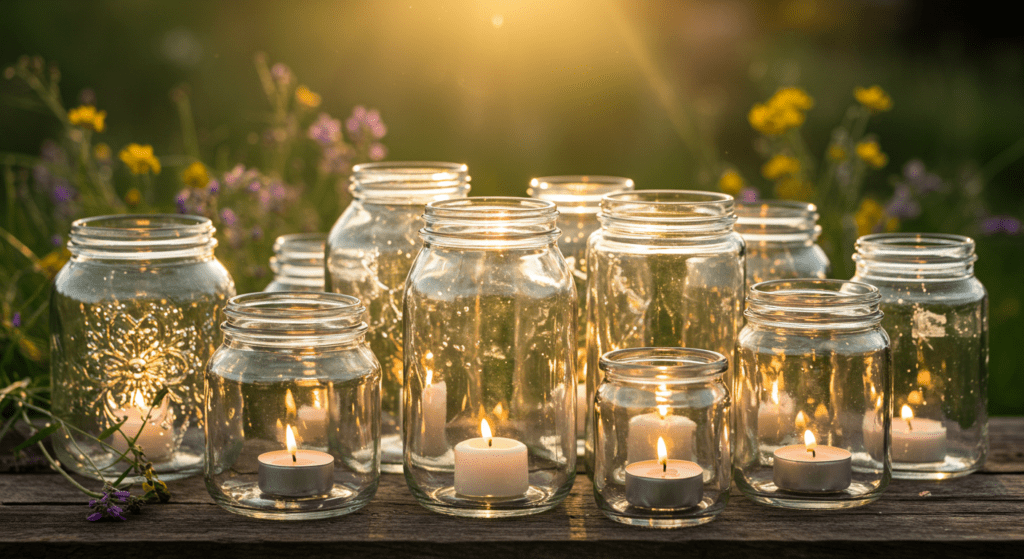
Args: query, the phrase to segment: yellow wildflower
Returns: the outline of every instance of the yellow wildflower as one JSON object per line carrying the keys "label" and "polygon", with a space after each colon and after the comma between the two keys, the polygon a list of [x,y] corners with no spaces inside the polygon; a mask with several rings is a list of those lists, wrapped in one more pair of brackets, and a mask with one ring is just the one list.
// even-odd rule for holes
{"label": "yellow wildflower", "polygon": [[97,143],[93,148],[93,155],[96,160],[101,161],[108,161],[112,158],[112,153],[111,149],[108,144],[102,143]]}
{"label": "yellow wildflower", "polygon": [[725,193],[735,196],[739,193],[743,186],[743,180],[741,176],[737,171],[731,169],[722,173],[718,183],[720,190]]}
{"label": "yellow wildflower", "polygon": [[210,180],[209,174],[204,164],[198,161],[193,163],[182,172],[181,178],[186,185],[194,189],[198,189],[206,187]]}
{"label": "yellow wildflower", "polygon": [[120,158],[133,174],[139,175],[148,173],[159,174],[161,167],[159,161],[153,154],[153,148],[149,145],[142,145],[131,143],[118,154]]}
{"label": "yellow wildflower", "polygon": [[781,88],[764,104],[755,104],[747,116],[752,127],[763,134],[772,136],[781,134],[788,130],[802,125],[805,119],[804,112],[813,106],[813,99],[802,90],[794,87]]}
{"label": "yellow wildflower", "polygon": [[793,87],[780,88],[769,101],[770,104],[777,104],[794,109],[805,111],[813,107],[813,100],[806,92],[799,88]]}
{"label": "yellow wildflower", "polygon": [[865,161],[871,168],[879,169],[887,165],[888,159],[886,155],[881,150],[879,144],[875,141],[871,140],[858,143],[856,146],[856,152],[859,158]]}
{"label": "yellow wildflower", "polygon": [[835,161],[841,161],[846,159],[847,155],[846,150],[841,146],[837,144],[833,144],[828,147],[827,156],[830,160]]}
{"label": "yellow wildflower", "polygon": [[809,182],[790,177],[777,182],[775,186],[775,195],[780,199],[810,201],[814,194],[813,187]]}
{"label": "yellow wildflower", "polygon": [[893,105],[892,100],[886,92],[878,85],[874,85],[868,88],[857,87],[854,91],[854,95],[857,101],[870,110],[874,112],[882,112],[890,110]]}
{"label": "yellow wildflower", "polygon": [[53,251],[41,258],[39,264],[47,278],[52,280],[72,256],[70,252],[66,247],[62,247]]}
{"label": "yellow wildflower", "polygon": [[312,91],[305,86],[301,85],[296,88],[295,95],[296,99],[299,104],[309,108],[317,108],[321,103],[322,99],[320,95]]}
{"label": "yellow wildflower", "polygon": [[885,209],[876,201],[870,198],[866,198],[861,201],[858,209],[854,215],[854,220],[856,225],[858,236],[866,235],[875,232],[876,228],[885,216]]}
{"label": "yellow wildflower", "polygon": [[763,176],[767,179],[771,180],[775,180],[795,175],[800,172],[800,163],[797,159],[787,155],[781,154],[777,154],[764,164],[761,171]]}
{"label": "yellow wildflower", "polygon": [[128,206],[135,206],[139,204],[142,200],[142,196],[140,191],[136,188],[132,188],[127,191],[124,198],[125,202]]}
{"label": "yellow wildflower", "polygon": [[103,132],[105,125],[106,111],[97,111],[95,106],[85,105],[68,110],[68,119],[71,125],[92,129],[97,132]]}

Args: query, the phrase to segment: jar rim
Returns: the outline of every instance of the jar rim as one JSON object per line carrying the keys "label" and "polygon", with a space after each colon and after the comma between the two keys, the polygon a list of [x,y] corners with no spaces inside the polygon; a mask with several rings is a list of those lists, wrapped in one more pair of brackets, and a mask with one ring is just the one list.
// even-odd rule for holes
{"label": "jar rim", "polygon": [[426,217],[457,219],[477,219],[485,217],[489,220],[511,222],[522,220],[557,217],[558,212],[556,204],[550,201],[530,198],[493,196],[482,196],[434,201],[426,205]]}
{"label": "jar rim", "polygon": [[417,161],[390,161],[358,164],[354,166],[350,179],[350,190],[356,199],[365,199],[369,201],[382,201],[394,205],[421,205],[434,200],[464,197],[470,188],[469,184],[468,165],[461,163]]}
{"label": "jar rim", "polygon": [[144,237],[151,239],[188,237],[196,235],[211,234],[214,230],[210,219],[203,216],[175,214],[125,214],[123,215],[103,215],[76,219],[71,225],[71,234],[129,240]]}
{"label": "jar rim", "polygon": [[349,319],[353,326],[358,324],[354,319],[359,319],[366,310],[359,299],[354,296],[336,293],[284,292],[259,292],[237,295],[229,299],[224,312],[230,323],[235,319],[256,322],[272,322],[277,324],[293,326],[322,324],[325,320],[338,319]]}
{"label": "jar rim", "polygon": [[750,203],[736,203],[735,210],[739,223],[746,220],[769,221],[775,219],[817,217],[817,206],[812,203],[790,200],[782,200],[771,199]]}
{"label": "jar rim", "polygon": [[602,199],[599,219],[606,225],[621,225],[630,230],[640,227],[656,227],[683,233],[731,232],[735,219],[734,198],[727,194],[704,191],[682,190],[639,190],[609,194]]}
{"label": "jar rim", "polygon": [[599,204],[605,195],[622,191],[631,191],[636,187],[633,180],[625,177],[598,175],[555,175],[532,178],[526,193],[531,197],[537,199],[549,200],[562,205],[574,205]]}
{"label": "jar rim", "polygon": [[162,260],[203,256],[211,257],[217,244],[214,234],[216,230],[210,219],[200,216],[176,214],[127,214],[96,216],[78,219],[72,223],[67,247],[73,255],[92,258],[122,260]]}
{"label": "jar rim", "polygon": [[323,260],[325,255],[325,246],[328,238],[326,233],[297,233],[278,236],[275,240],[273,247],[274,253],[280,255],[287,254],[288,259]]}
{"label": "jar rim", "polygon": [[976,260],[974,239],[966,236],[941,233],[914,233],[882,233],[863,236],[856,241],[856,250],[854,258],[866,258],[872,260],[899,263],[910,263],[917,262],[922,264]]}
{"label": "jar rim", "polygon": [[599,368],[611,379],[650,384],[678,384],[714,381],[722,379],[729,366],[728,359],[719,352],[703,349],[676,347],[642,347],[613,350],[604,354],[599,361]]}
{"label": "jar rim", "polygon": [[751,285],[747,299],[750,303],[763,303],[782,308],[804,309],[810,306],[819,311],[867,305],[877,305],[881,298],[878,288],[866,283],[846,280],[832,279],[803,278],[795,279],[768,280]]}

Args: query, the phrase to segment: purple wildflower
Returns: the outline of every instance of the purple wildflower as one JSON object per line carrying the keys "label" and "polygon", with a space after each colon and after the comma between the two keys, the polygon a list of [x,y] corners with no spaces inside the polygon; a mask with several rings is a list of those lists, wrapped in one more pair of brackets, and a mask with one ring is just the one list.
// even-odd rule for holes
{"label": "purple wildflower", "polygon": [[370,160],[375,161],[379,161],[385,158],[387,153],[386,147],[380,143],[376,142],[371,144],[368,150],[368,156]]}
{"label": "purple wildflower", "polygon": [[270,193],[272,197],[279,200],[283,200],[286,196],[287,190],[283,184],[279,182],[276,182],[271,185],[270,189]]}
{"label": "purple wildflower", "polygon": [[22,321],[20,312],[14,312],[11,321],[12,327],[17,328],[21,327]]}
{"label": "purple wildflower", "polygon": [[320,113],[317,119],[309,128],[307,134],[309,138],[314,140],[323,146],[327,146],[339,142],[341,138],[341,124],[340,120],[331,118],[329,114],[325,113]]}
{"label": "purple wildflower", "polygon": [[215,179],[211,179],[208,185],[209,193],[212,195],[217,195],[220,187],[220,182]]}
{"label": "purple wildflower", "polygon": [[187,207],[187,202],[190,195],[188,189],[185,189],[179,193],[179,194],[176,198],[177,209],[179,213],[184,214],[188,214]]}
{"label": "purple wildflower", "polygon": [[59,180],[51,192],[51,198],[55,205],[64,205],[69,203],[75,199],[77,195],[76,190],[65,180]]}
{"label": "purple wildflower", "polygon": [[893,195],[886,208],[886,213],[890,216],[902,219],[910,219],[918,217],[921,213],[921,209],[920,205],[914,197],[911,187],[906,184],[898,184]]}
{"label": "purple wildflower", "polygon": [[129,492],[115,489],[108,485],[104,490],[103,496],[99,499],[93,499],[89,501],[88,506],[94,511],[86,517],[88,521],[95,522],[105,518],[117,519],[122,521],[127,519],[125,512],[122,506],[132,507],[136,505],[131,502],[131,497]]}
{"label": "purple wildflower", "polygon": [[355,106],[350,116],[346,121],[346,128],[350,134],[355,135],[361,132],[362,125],[367,112],[365,108],[361,106]]}
{"label": "purple wildflower", "polygon": [[1021,233],[1022,224],[1020,220],[1014,217],[1007,215],[995,215],[982,220],[980,224],[980,228],[983,234],[988,236],[1000,233],[1004,233],[1008,235],[1017,235]]}
{"label": "purple wildflower", "polygon": [[64,245],[64,241],[61,235],[56,235],[56,234],[51,237],[51,242],[52,246],[56,247],[60,247]]}
{"label": "purple wildflower", "polygon": [[230,227],[234,226],[237,222],[237,216],[234,211],[229,208],[225,208],[221,210],[220,215],[221,220],[226,226]]}
{"label": "purple wildflower", "polygon": [[258,193],[260,190],[260,186],[261,186],[258,180],[254,180],[248,185],[247,190],[251,193]]}
{"label": "purple wildflower", "polygon": [[242,179],[246,172],[244,165],[238,164],[224,175],[224,184],[230,188],[237,187],[242,181]]}
{"label": "purple wildflower", "polygon": [[324,172],[331,173],[348,173],[351,162],[351,150],[346,144],[338,144],[324,149],[323,156],[320,165]]}
{"label": "purple wildflower", "polygon": [[942,179],[938,175],[928,172],[923,162],[916,159],[906,163],[903,169],[903,177],[906,185],[912,188],[916,194],[923,195],[940,190],[942,187]]}
{"label": "purple wildflower", "polygon": [[741,203],[749,204],[756,203],[759,198],[759,194],[757,190],[753,188],[745,187],[740,190],[737,197]]}
{"label": "purple wildflower", "polygon": [[289,67],[282,63],[277,63],[272,66],[271,71],[272,76],[279,84],[286,85],[291,83],[293,75]]}

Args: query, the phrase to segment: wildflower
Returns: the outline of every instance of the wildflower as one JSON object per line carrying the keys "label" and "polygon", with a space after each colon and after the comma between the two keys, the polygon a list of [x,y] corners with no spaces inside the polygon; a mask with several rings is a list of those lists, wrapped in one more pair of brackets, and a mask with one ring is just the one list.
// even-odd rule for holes
{"label": "wildflower", "polygon": [[870,166],[876,169],[880,169],[888,163],[888,158],[881,150],[879,145],[876,141],[870,140],[861,142],[856,145],[856,152],[859,158],[866,162]]}
{"label": "wildflower", "polygon": [[805,111],[813,108],[813,100],[806,92],[799,88],[793,87],[786,87],[778,90],[769,102],[778,104],[799,110]]}
{"label": "wildflower", "polygon": [[93,523],[104,518],[109,518],[123,521],[128,519],[125,515],[126,510],[135,513],[141,512],[142,500],[131,496],[128,491],[119,490],[106,483],[103,492],[103,496],[99,499],[91,499],[87,505],[94,511],[86,518]]}
{"label": "wildflower", "polygon": [[124,198],[126,205],[131,207],[136,206],[142,201],[142,195],[138,188],[132,188],[127,191]]}
{"label": "wildflower", "polygon": [[189,196],[188,190],[183,190],[176,198],[177,209],[179,213],[184,214],[188,213],[187,204]]}
{"label": "wildflower", "polygon": [[275,63],[271,69],[271,75],[279,84],[286,85],[290,84],[293,78],[293,74],[288,66],[282,63]]}
{"label": "wildflower", "polygon": [[166,483],[159,479],[153,468],[151,463],[147,463],[143,472],[145,480],[142,485],[144,493],[142,500],[152,503],[155,502],[165,503],[169,501],[171,496],[168,490]]}
{"label": "wildflower", "polygon": [[886,92],[878,85],[874,85],[868,88],[857,87],[854,91],[854,95],[857,101],[873,112],[882,112],[891,110],[893,104],[892,100]]}
{"label": "wildflower", "polygon": [[837,144],[831,144],[828,149],[827,154],[828,159],[832,161],[841,161],[846,159],[847,155],[846,150],[841,146]]}
{"label": "wildflower", "polygon": [[862,200],[858,209],[854,215],[854,219],[857,229],[858,237],[876,232],[885,231],[889,232],[897,230],[900,222],[897,218],[887,215],[883,206],[873,199],[867,198]]}
{"label": "wildflower", "polygon": [[925,195],[942,189],[943,183],[942,178],[936,174],[928,172],[925,167],[924,163],[916,159],[908,162],[904,165],[903,172],[904,184],[908,185],[917,195]]}
{"label": "wildflower", "polygon": [[730,169],[722,173],[718,182],[718,185],[721,191],[734,196],[740,193],[740,192],[743,187],[743,179],[737,171]]}
{"label": "wildflower", "polygon": [[61,247],[64,243],[63,239],[61,235],[56,235],[56,234],[52,236],[51,237],[51,245],[55,247]]}
{"label": "wildflower", "polygon": [[322,100],[320,95],[312,91],[302,84],[295,89],[295,97],[297,102],[301,105],[310,108],[316,108],[321,104]]}
{"label": "wildflower", "polygon": [[97,143],[93,148],[93,154],[94,158],[98,161],[104,162],[108,162],[111,160],[112,154],[111,148],[105,143]]}
{"label": "wildflower", "polygon": [[920,215],[921,211],[920,205],[914,197],[910,187],[905,184],[900,184],[896,186],[893,197],[886,206],[886,214],[901,219],[911,219]]}
{"label": "wildflower", "polygon": [[1020,220],[1014,217],[1007,215],[997,215],[988,217],[981,221],[980,226],[982,234],[988,236],[1000,233],[1004,233],[1008,235],[1017,235],[1021,233],[1022,225]]}
{"label": "wildflower", "polygon": [[11,323],[12,327],[17,328],[21,327],[22,320],[20,312],[14,312],[12,316]]}
{"label": "wildflower", "polygon": [[82,105],[68,111],[68,120],[71,125],[85,128],[89,128],[97,132],[104,132],[105,124],[106,111],[97,111],[95,107],[90,105]]}
{"label": "wildflower", "polygon": [[340,120],[331,118],[329,114],[325,113],[320,113],[317,118],[310,126],[307,132],[307,136],[323,146],[327,146],[339,142],[341,138],[341,124]]}
{"label": "wildflower", "polygon": [[189,187],[196,189],[204,188],[209,184],[210,180],[209,174],[206,167],[203,163],[196,161],[187,167],[181,174],[182,181]]}
{"label": "wildflower", "polygon": [[746,187],[741,189],[737,197],[740,202],[745,204],[749,204],[756,203],[759,199],[759,192],[753,188]]}
{"label": "wildflower", "polygon": [[361,140],[366,132],[374,139],[381,139],[386,135],[387,129],[382,120],[379,111],[372,109],[368,110],[361,106],[356,106],[353,110],[352,114],[346,121],[346,127],[351,138],[356,141]]}
{"label": "wildflower", "polygon": [[796,158],[782,154],[777,154],[764,164],[761,171],[763,176],[770,180],[775,180],[793,176],[800,172],[800,162]]}
{"label": "wildflower", "polygon": [[778,90],[765,104],[755,104],[747,116],[752,127],[760,133],[771,136],[779,135],[790,129],[798,127],[803,124],[805,117],[804,112],[813,106],[813,99],[799,88],[790,87]]}
{"label": "wildflower", "polygon": [[220,215],[221,220],[226,226],[230,227],[234,226],[237,222],[237,215],[229,208],[225,208],[221,210]]}
{"label": "wildflower", "polygon": [[45,274],[49,279],[53,279],[70,258],[71,254],[69,250],[65,247],[60,247],[46,255],[40,260],[39,264]]}
{"label": "wildflower", "polygon": [[368,158],[373,161],[379,161],[385,158],[387,153],[387,149],[382,143],[375,142],[371,144],[368,150]]}
{"label": "wildflower", "polygon": [[153,148],[149,145],[142,145],[131,143],[118,154],[120,158],[133,174],[140,175],[150,173],[159,174],[161,167],[159,161],[153,154]]}
{"label": "wildflower", "polygon": [[56,184],[51,192],[51,199],[56,206],[65,205],[73,201],[77,196],[77,191],[65,180],[61,179]]}
{"label": "wildflower", "polygon": [[777,182],[775,186],[775,195],[781,199],[808,201],[813,197],[813,187],[809,182],[800,180],[799,178],[790,177]]}

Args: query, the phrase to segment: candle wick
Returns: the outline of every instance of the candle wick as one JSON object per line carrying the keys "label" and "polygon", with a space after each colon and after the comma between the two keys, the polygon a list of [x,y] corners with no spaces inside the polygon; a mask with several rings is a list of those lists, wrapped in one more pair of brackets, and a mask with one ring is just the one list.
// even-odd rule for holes
{"label": "candle wick", "polygon": [[297,463],[297,458],[296,454],[293,453],[292,455],[293,463]]}
{"label": "candle wick", "polygon": [[812,449],[810,452],[812,453],[812,458],[816,458],[816,451]]}
{"label": "candle wick", "polygon": [[663,473],[666,473],[667,471],[667,461],[663,463]]}
{"label": "candle wick", "polygon": [[493,441],[490,437],[488,440],[488,446],[491,447],[493,442]]}
{"label": "candle wick", "polygon": [[909,432],[913,430],[911,420],[909,419],[907,419],[908,428]]}

